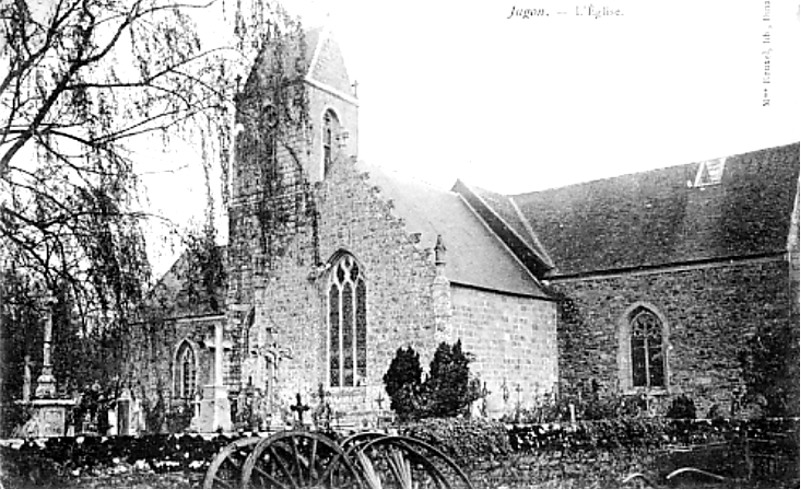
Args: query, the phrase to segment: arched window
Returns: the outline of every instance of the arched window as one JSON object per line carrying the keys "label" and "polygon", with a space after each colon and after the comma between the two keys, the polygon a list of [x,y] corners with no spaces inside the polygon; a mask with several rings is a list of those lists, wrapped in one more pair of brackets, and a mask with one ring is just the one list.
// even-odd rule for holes
{"label": "arched window", "polygon": [[665,386],[665,361],[663,351],[663,325],[655,313],[645,307],[639,307],[632,312],[629,324],[630,361],[631,369],[631,385],[635,387],[656,388]]}
{"label": "arched window", "polygon": [[195,396],[196,386],[197,367],[195,354],[191,345],[185,340],[176,351],[176,387],[177,397],[183,399],[191,399]]}
{"label": "arched window", "polygon": [[328,293],[328,350],[329,382],[331,387],[342,387],[359,386],[364,384],[367,375],[366,318],[366,283],[360,266],[352,256],[345,254],[335,261],[331,270]]}
{"label": "arched window", "polygon": [[333,161],[336,150],[336,146],[340,130],[340,123],[335,113],[330,109],[325,112],[323,119],[323,132],[322,136],[323,150],[323,177],[327,176]]}

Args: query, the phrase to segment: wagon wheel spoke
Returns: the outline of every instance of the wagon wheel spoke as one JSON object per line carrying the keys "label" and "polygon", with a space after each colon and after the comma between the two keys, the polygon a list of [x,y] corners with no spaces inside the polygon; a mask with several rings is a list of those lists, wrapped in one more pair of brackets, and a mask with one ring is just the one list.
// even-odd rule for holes
{"label": "wagon wheel spoke", "polygon": [[240,479],[243,468],[244,461],[249,451],[255,446],[259,439],[255,437],[236,440],[232,442],[220,449],[213,459],[206,472],[203,482],[203,488],[235,488],[239,486]]}
{"label": "wagon wheel spoke", "polygon": [[226,463],[233,466],[236,470],[241,470],[245,457],[240,460],[236,459],[233,454],[231,454],[222,462],[221,466]]}
{"label": "wagon wheel spoke", "polygon": [[366,482],[369,486],[369,488],[378,489],[382,489],[382,483],[378,473],[375,468],[371,460],[361,451],[356,451],[356,458],[363,472]]}
{"label": "wagon wheel spoke", "polygon": [[284,485],[281,481],[275,478],[271,475],[256,465],[253,470],[258,473],[263,479],[267,481],[276,488],[283,488],[281,489],[290,488],[294,487],[288,487]]}
{"label": "wagon wheel spoke", "polygon": [[297,483],[290,470],[286,466],[283,458],[279,456],[274,446],[269,446],[269,452],[277,463],[279,467],[282,472],[289,480],[291,484],[289,488],[301,488]]}
{"label": "wagon wheel spoke", "polygon": [[340,462],[340,456],[336,455],[329,463],[321,476],[315,483],[315,485],[325,482],[333,475],[334,470],[337,470]]}
{"label": "wagon wheel spoke", "polygon": [[290,488],[327,487],[340,487],[360,484],[359,477],[353,465],[344,458],[344,453],[339,445],[322,434],[300,431],[288,431],[275,434],[259,442],[243,464],[241,483],[242,487],[252,487],[256,486]]}
{"label": "wagon wheel spoke", "polygon": [[[295,465],[297,469],[298,478],[302,484],[304,483],[304,478],[303,471],[304,464],[301,460],[300,450],[298,446],[297,439],[294,435],[291,439],[292,447],[291,447],[293,455],[294,455]],[[305,482],[305,483],[309,483],[311,479],[311,470],[309,467],[309,481]],[[306,465],[310,467],[313,463],[313,459],[311,463]],[[303,487],[305,485],[300,485]]]}
{"label": "wagon wheel spoke", "polygon": [[313,439],[312,444],[311,453],[309,461],[309,478],[308,482],[311,483],[315,480],[317,472],[316,473],[317,449],[318,443],[317,439]]}
{"label": "wagon wheel spoke", "polygon": [[395,447],[389,450],[384,452],[383,456],[396,482],[403,488],[412,488],[411,476],[410,473],[406,471],[406,465],[403,457]]}
{"label": "wagon wheel spoke", "polygon": [[440,451],[425,442],[403,436],[384,436],[350,448],[348,455],[356,455],[353,459],[359,466],[367,484],[378,488],[385,481],[402,488],[449,488],[454,486],[464,488],[472,488],[471,483],[457,465]]}

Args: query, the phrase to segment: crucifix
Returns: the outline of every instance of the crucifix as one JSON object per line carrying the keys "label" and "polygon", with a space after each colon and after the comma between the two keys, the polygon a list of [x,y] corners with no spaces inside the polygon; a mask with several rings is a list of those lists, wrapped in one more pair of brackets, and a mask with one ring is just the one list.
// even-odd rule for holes
{"label": "crucifix", "polygon": [[383,397],[382,393],[379,393],[379,395],[375,400],[378,406],[379,410],[382,410],[382,404],[385,399]]}
{"label": "crucifix", "polygon": [[310,409],[308,405],[302,403],[300,393],[296,393],[296,404],[291,406],[290,405],[290,410],[296,412],[298,420],[296,424],[298,428],[302,428],[304,424],[303,423],[303,414]]}
{"label": "crucifix", "polygon": [[487,407],[487,397],[491,392],[487,388],[486,380],[483,384],[480,394],[480,396],[482,403],[480,407],[480,412],[482,417],[486,417]]}
{"label": "crucifix", "polygon": [[520,411],[521,405],[521,395],[520,395],[523,390],[519,383],[518,385],[517,383],[515,390],[517,394],[517,400],[515,410],[515,420],[519,420]]}

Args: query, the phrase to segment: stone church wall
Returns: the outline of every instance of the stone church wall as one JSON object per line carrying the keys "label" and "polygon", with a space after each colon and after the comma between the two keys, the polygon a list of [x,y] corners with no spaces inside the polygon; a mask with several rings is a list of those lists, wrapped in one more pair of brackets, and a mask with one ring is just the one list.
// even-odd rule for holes
{"label": "stone church wall", "polygon": [[[517,389],[519,385],[521,406],[529,408],[537,396],[552,392],[557,386],[556,303],[548,301],[487,291],[455,285],[451,288],[453,337],[462,339],[463,349],[474,354],[477,358],[471,366],[471,372],[477,374],[490,392],[487,401],[489,412],[505,409],[506,413],[513,410],[518,398]],[[503,385],[505,381],[508,397],[505,408],[503,398]]]}
{"label": "stone church wall", "polygon": [[204,385],[210,384],[213,367],[213,350],[205,348],[205,339],[213,339],[214,322],[224,320],[220,317],[215,320],[204,318],[169,319],[151,323],[132,324],[129,345],[130,349],[127,356],[127,369],[126,373],[128,385],[132,388],[134,397],[145,398],[150,407],[154,407],[160,394],[167,406],[182,402],[176,398],[174,374],[175,354],[180,342],[187,340],[195,350],[197,365],[196,388],[201,391]]}
{"label": "stone church wall", "polygon": [[277,403],[287,406],[298,391],[308,401],[319,385],[327,381],[326,349],[327,329],[326,297],[328,286],[327,270],[308,259],[316,254],[325,262],[340,249],[351,253],[362,266],[367,282],[367,387],[332,388],[334,410],[343,411],[370,411],[383,387],[382,378],[397,348],[410,345],[429,358],[435,347],[435,327],[432,288],[435,271],[430,251],[419,249],[411,240],[399,219],[392,215],[391,205],[380,199],[378,190],[369,184],[365,175],[357,173],[350,162],[339,161],[327,180],[315,185],[315,204],[319,213],[316,237],[311,222],[297,232],[281,257],[275,258],[266,279],[256,293],[256,328],[268,329],[268,336],[278,349],[292,347],[285,358],[279,361],[275,395]]}
{"label": "stone church wall", "polygon": [[699,416],[704,416],[712,404],[717,404],[726,412],[730,409],[733,390],[742,389],[743,380],[738,356],[746,347],[747,339],[758,331],[766,329],[787,329],[790,318],[790,299],[788,294],[787,261],[778,258],[675,270],[634,273],[588,279],[554,280],[552,285],[568,300],[560,306],[559,331],[559,367],[561,390],[566,393],[574,393],[582,387],[586,391],[594,380],[609,390],[616,390],[619,376],[617,358],[619,325],[627,309],[639,302],[652,305],[667,322],[669,340],[668,359],[669,395],[685,393],[695,401]]}

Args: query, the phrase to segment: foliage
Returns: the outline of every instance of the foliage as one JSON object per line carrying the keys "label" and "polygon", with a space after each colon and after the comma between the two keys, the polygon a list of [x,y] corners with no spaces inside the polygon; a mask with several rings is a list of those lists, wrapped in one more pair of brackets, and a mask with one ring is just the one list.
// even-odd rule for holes
{"label": "foliage", "polygon": [[746,391],[744,402],[756,404],[761,407],[764,416],[771,417],[782,417],[791,415],[798,409],[791,406],[790,394],[797,389],[798,379],[790,376],[787,370],[787,359],[797,359],[797,354],[793,355],[791,350],[799,347],[788,341],[790,337],[786,329],[778,328],[765,328],[760,332],[747,339],[746,346],[739,354],[739,359],[745,382]]}
{"label": "foliage", "polygon": [[[152,160],[160,139],[166,146],[188,139],[201,155],[207,190],[206,228],[214,229],[210,172],[213,162],[223,162],[222,175],[226,180],[239,83],[266,41],[298,23],[267,0],[99,0],[36,2],[28,0],[0,0],[0,187],[0,274],[9,287],[2,287],[2,323],[17,331],[12,334],[3,333],[3,340],[10,337],[15,356],[3,356],[3,371],[21,372],[21,352],[27,352],[39,363],[29,332],[39,332],[49,296],[56,296],[61,325],[54,325],[55,335],[91,344],[78,354],[66,348],[73,360],[99,359],[105,361],[79,367],[65,375],[75,380],[108,377],[108,372],[119,372],[115,356],[150,282],[151,269],[145,252],[144,227],[157,217],[145,212],[139,184],[145,160]],[[202,37],[193,16],[197,12],[215,15],[217,35]],[[61,369],[71,369],[67,356],[54,352],[57,378],[63,378]],[[207,290],[217,278],[204,276],[199,289]],[[143,156],[130,150],[144,146],[153,151]],[[18,395],[19,385],[3,388]],[[18,378],[4,374],[3,380]],[[203,257],[214,263],[215,256]]]}
{"label": "foliage", "polygon": [[616,392],[610,392],[600,389],[596,389],[588,392],[582,392],[581,396],[576,394],[564,395],[557,397],[550,393],[543,394],[536,397],[532,407],[520,409],[517,413],[504,415],[501,420],[508,423],[532,423],[569,422],[571,418],[571,405],[577,420],[598,420],[634,418],[653,415],[649,407],[656,402],[643,393],[622,395]]}
{"label": "foliage", "polygon": [[444,342],[438,346],[430,365],[429,375],[424,386],[424,393],[430,401],[428,412],[432,417],[451,417],[460,414],[472,403],[480,397],[480,385],[477,379],[470,379],[469,363],[473,360],[473,356],[462,351],[461,340],[457,340],[453,347]]}
{"label": "foliage", "polygon": [[112,437],[67,437],[25,441],[21,446],[14,448],[6,446],[0,447],[0,482],[4,486],[31,488],[35,487],[64,488],[69,479],[79,476],[108,474],[121,465],[136,466],[147,472],[163,473],[177,471],[203,473],[217,451],[238,437],[217,436],[210,440],[194,435],[169,435],[159,434],[139,437],[124,436]]}
{"label": "foliage", "polygon": [[480,381],[470,376],[469,365],[473,356],[462,351],[461,343],[458,339],[453,345],[442,342],[437,348],[432,359],[426,379],[421,381],[422,370],[420,366],[419,356],[412,347],[398,349],[383,380],[391,401],[391,407],[401,420],[418,419],[432,417],[451,417],[465,413],[470,404],[480,397]]}
{"label": "foliage", "polygon": [[432,418],[401,426],[400,431],[402,435],[413,437],[428,443],[441,450],[460,464],[465,464],[478,459],[501,459],[507,457],[511,451],[508,434],[503,424],[487,420],[479,419],[453,418],[446,419]]}
{"label": "foliage", "polygon": [[405,349],[400,347],[383,377],[384,386],[390,399],[390,408],[397,414],[400,419],[405,420],[411,416],[414,410],[413,401],[422,379],[422,368],[420,364],[419,354],[410,346]]}
{"label": "foliage", "polygon": [[104,389],[99,383],[95,382],[90,386],[85,387],[79,398],[79,403],[73,410],[72,418],[76,426],[76,433],[81,432],[83,420],[96,421],[97,424],[96,429],[98,434],[104,435],[109,428],[109,424],[107,414],[108,409],[112,407],[116,396],[108,387]]}
{"label": "foliage", "polygon": [[[582,422],[574,426],[563,424],[539,424],[508,426],[495,422],[472,419],[452,418],[427,420],[400,426],[400,433],[434,444],[455,460],[478,488],[502,486],[516,488],[546,487],[576,487],[580,488],[619,487],[623,477],[636,471],[645,472],[655,483],[669,471],[687,464],[687,460],[706,469],[716,470],[713,459],[697,452],[678,452],[684,459],[674,457],[668,450],[672,445],[695,446],[711,443],[730,442],[716,447],[737,447],[737,442],[744,434],[753,439],[769,441],[775,452],[792,466],[798,455],[798,421],[793,419],[723,420],[688,420],[636,419]],[[120,469],[160,473],[181,471],[196,483],[218,450],[243,434],[227,436],[218,435],[209,441],[199,436],[158,434],[138,437],[67,437],[24,441],[20,447],[0,446],[0,482],[5,487],[84,487],[87,475],[108,476]],[[797,468],[794,475],[762,486],[769,488],[797,484]],[[779,434],[793,436],[780,444]],[[344,437],[328,433],[333,439],[341,441]],[[744,457],[739,449],[733,457]]]}
{"label": "foliage", "polygon": [[184,433],[190,426],[191,421],[193,417],[193,407],[189,402],[185,402],[174,407],[165,414],[166,419],[167,431],[170,433]]}
{"label": "foliage", "polygon": [[693,400],[689,396],[682,394],[672,400],[671,404],[665,417],[673,419],[696,419],[696,408]]}

